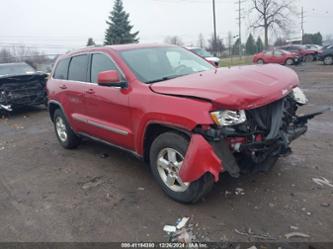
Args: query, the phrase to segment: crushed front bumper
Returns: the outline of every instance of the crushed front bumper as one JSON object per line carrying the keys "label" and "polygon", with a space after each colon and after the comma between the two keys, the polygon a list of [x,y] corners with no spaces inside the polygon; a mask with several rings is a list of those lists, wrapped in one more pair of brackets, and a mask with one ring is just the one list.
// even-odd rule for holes
{"label": "crushed front bumper", "polygon": [[[201,178],[200,177],[209,172],[213,175],[216,182],[219,180],[219,174],[223,172],[227,172],[234,177],[239,177],[241,169],[238,163],[237,156],[245,156],[242,158],[249,158],[255,162],[266,159],[270,157],[276,157],[290,153],[291,149],[289,147],[290,143],[302,135],[307,131],[307,121],[322,113],[326,110],[323,110],[302,116],[293,116],[287,123],[285,115],[288,116],[284,107],[280,104],[282,111],[277,110],[271,117],[271,120],[269,132],[265,134],[260,130],[253,130],[246,133],[242,129],[232,128],[213,128],[205,129],[199,128],[195,129],[186,155],[180,172],[180,176],[184,182],[192,182]],[[281,118],[281,121],[276,120]]]}

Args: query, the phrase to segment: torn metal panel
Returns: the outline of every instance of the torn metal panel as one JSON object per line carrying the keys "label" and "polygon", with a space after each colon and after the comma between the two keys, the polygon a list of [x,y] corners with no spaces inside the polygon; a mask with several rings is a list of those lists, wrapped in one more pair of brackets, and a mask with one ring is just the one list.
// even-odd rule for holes
{"label": "torn metal panel", "polygon": [[9,111],[17,107],[31,105],[38,105],[45,104],[47,99],[46,88],[46,79],[47,75],[42,73],[33,73],[35,74],[4,76],[0,76],[0,110]]}
{"label": "torn metal panel", "polygon": [[199,179],[203,175],[208,172],[212,174],[217,182],[219,173],[225,171],[234,177],[238,177],[242,168],[242,163],[250,164],[259,167],[269,159],[285,155],[291,152],[290,143],[302,135],[307,131],[307,121],[323,112],[321,111],[299,117],[296,113],[299,105],[291,95],[284,98],[265,106],[252,110],[246,111],[247,119],[245,123],[231,127],[212,127],[206,130],[199,127],[195,129],[180,173],[182,180],[189,182]]}

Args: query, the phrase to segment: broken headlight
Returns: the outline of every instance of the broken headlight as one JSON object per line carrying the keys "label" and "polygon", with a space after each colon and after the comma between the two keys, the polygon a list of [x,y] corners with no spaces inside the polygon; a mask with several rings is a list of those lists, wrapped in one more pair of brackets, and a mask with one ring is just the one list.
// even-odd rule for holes
{"label": "broken headlight", "polygon": [[293,89],[292,94],[293,99],[299,104],[302,105],[304,105],[308,103],[308,100],[303,91],[298,87],[297,87]]}
{"label": "broken headlight", "polygon": [[215,123],[216,124],[220,126],[228,126],[237,125],[245,122],[246,120],[246,115],[244,110],[236,111],[229,110],[226,110],[222,111],[218,111],[212,112],[210,113],[211,117]]}

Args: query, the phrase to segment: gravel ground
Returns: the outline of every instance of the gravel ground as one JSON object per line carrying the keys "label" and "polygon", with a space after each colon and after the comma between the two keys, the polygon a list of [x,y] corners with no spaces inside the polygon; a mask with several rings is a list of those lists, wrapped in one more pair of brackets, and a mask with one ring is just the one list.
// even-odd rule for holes
{"label": "gravel ground", "polygon": [[[124,152],[90,141],[84,142],[77,150],[67,151],[61,148],[57,141],[46,110],[35,108],[21,111],[13,114],[7,119],[0,119],[0,241],[51,242],[164,241],[168,239],[162,229],[165,224],[175,224],[177,219],[189,215],[194,235],[201,241],[286,241],[285,233],[300,232],[310,236],[306,238],[290,238],[289,241],[333,241],[333,187],[321,186],[313,182],[312,178],[325,177],[328,181],[333,182],[333,113],[330,111],[310,122],[308,133],[293,144],[293,154],[286,158],[281,158],[275,168],[269,173],[252,174],[235,179],[225,174],[204,201],[194,205],[182,205],[171,200],[164,195],[153,179],[146,165]],[[294,67],[301,79],[302,85],[311,102],[307,110],[333,106],[333,67],[313,64]]]}

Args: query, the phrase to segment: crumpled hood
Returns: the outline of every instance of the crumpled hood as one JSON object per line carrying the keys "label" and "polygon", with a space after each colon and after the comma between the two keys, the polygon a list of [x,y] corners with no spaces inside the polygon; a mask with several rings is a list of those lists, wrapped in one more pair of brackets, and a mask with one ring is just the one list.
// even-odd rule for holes
{"label": "crumpled hood", "polygon": [[205,72],[198,73],[161,82],[150,85],[152,91],[160,94],[198,98],[212,101],[214,105],[234,110],[246,109],[252,109],[266,105],[284,97],[295,87],[299,85],[299,80],[297,74],[292,70],[284,66],[271,64],[267,65],[260,65],[244,66],[229,68],[222,68]]}

